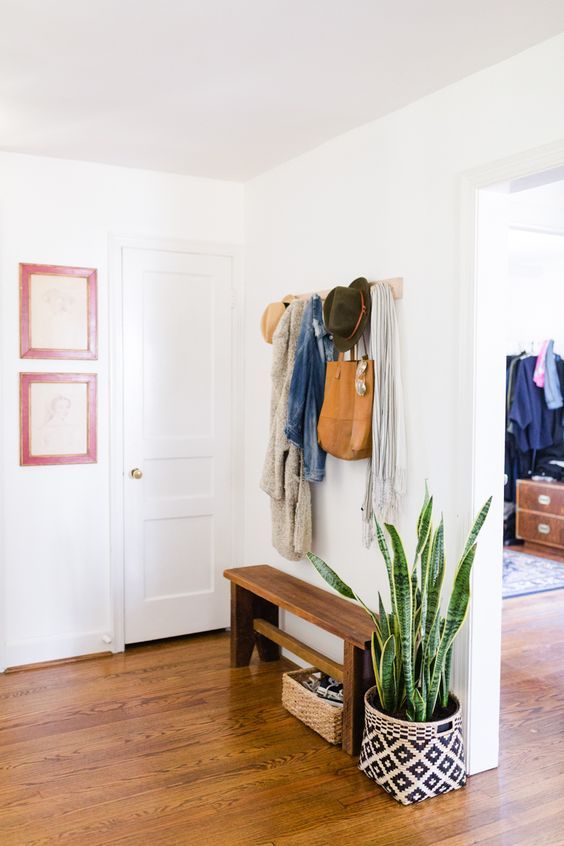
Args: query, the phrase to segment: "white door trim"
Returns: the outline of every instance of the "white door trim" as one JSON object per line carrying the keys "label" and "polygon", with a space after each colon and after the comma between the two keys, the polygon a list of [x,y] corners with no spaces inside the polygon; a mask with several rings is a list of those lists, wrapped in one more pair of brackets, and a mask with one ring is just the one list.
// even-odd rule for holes
{"label": "white door trim", "polygon": [[124,598],[124,408],[123,397],[124,369],[122,328],[123,322],[123,299],[122,254],[124,249],[157,250],[226,257],[232,259],[232,347],[231,351],[232,373],[232,415],[233,427],[232,450],[233,473],[232,490],[233,513],[231,531],[233,558],[232,566],[241,565],[244,545],[243,528],[243,497],[236,494],[243,490],[244,461],[243,414],[244,380],[243,334],[244,296],[242,264],[243,260],[243,249],[237,245],[208,242],[199,242],[170,239],[109,235],[109,270],[110,410],[110,556],[111,601],[113,624],[113,640],[111,646],[113,652],[122,652],[125,647]]}
{"label": "white door trim", "polygon": [[[460,181],[460,271],[459,303],[458,428],[457,502],[460,516],[460,536],[465,535],[480,504],[476,499],[483,488],[481,478],[489,458],[478,450],[476,439],[476,421],[480,398],[489,375],[477,366],[478,332],[478,280],[476,259],[478,206],[478,191],[489,186],[559,167],[564,164],[564,139],[548,145],[523,152],[462,174]],[[496,613],[490,614],[492,604],[501,606],[501,583],[496,591],[495,585],[473,591],[468,621],[457,643],[457,658],[455,665],[454,685],[465,703],[465,729],[468,773],[474,773],[496,767],[498,763],[499,726],[496,716],[499,710],[500,694],[499,668],[501,659],[499,617]],[[485,665],[477,648],[479,628],[481,642],[488,641],[496,652]],[[473,715],[491,713],[495,719],[473,723]]]}

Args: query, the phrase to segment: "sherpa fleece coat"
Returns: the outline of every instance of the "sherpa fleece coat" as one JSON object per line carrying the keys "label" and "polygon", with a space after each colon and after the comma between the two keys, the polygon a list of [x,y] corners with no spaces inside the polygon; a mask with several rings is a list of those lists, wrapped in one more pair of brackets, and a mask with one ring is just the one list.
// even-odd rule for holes
{"label": "sherpa fleece coat", "polygon": [[272,527],[272,543],[281,555],[289,560],[298,561],[305,557],[305,553],[310,550],[312,533],[311,500],[309,484],[303,477],[303,451],[289,442],[285,434],[288,409],[288,398],[301,322],[306,305],[306,301],[296,300],[289,305],[276,328],[273,338],[271,417],[269,440],[260,487],[271,497]]}

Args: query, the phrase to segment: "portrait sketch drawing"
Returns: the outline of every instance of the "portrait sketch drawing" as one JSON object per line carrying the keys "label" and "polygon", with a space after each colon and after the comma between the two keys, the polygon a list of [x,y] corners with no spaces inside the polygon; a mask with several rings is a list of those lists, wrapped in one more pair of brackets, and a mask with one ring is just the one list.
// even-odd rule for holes
{"label": "portrait sketch drawing", "polygon": [[24,466],[97,463],[97,375],[89,373],[25,373],[20,373],[20,463]]}

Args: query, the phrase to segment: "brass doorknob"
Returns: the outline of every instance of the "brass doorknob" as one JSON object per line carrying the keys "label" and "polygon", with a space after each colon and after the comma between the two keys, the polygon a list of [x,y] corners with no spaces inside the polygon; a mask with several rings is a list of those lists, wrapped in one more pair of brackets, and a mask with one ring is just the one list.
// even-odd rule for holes
{"label": "brass doorknob", "polygon": [[138,468],[133,468],[135,469],[132,469],[130,474],[133,479],[137,480],[141,479],[143,475],[142,471]]}

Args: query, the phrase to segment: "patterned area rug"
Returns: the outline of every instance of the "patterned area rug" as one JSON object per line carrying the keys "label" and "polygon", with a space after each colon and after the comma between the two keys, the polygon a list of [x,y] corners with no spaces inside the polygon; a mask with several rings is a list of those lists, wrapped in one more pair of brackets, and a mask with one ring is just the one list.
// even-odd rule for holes
{"label": "patterned area rug", "polygon": [[503,550],[503,598],[515,597],[560,589],[564,588],[564,564],[556,561],[510,550]]}

